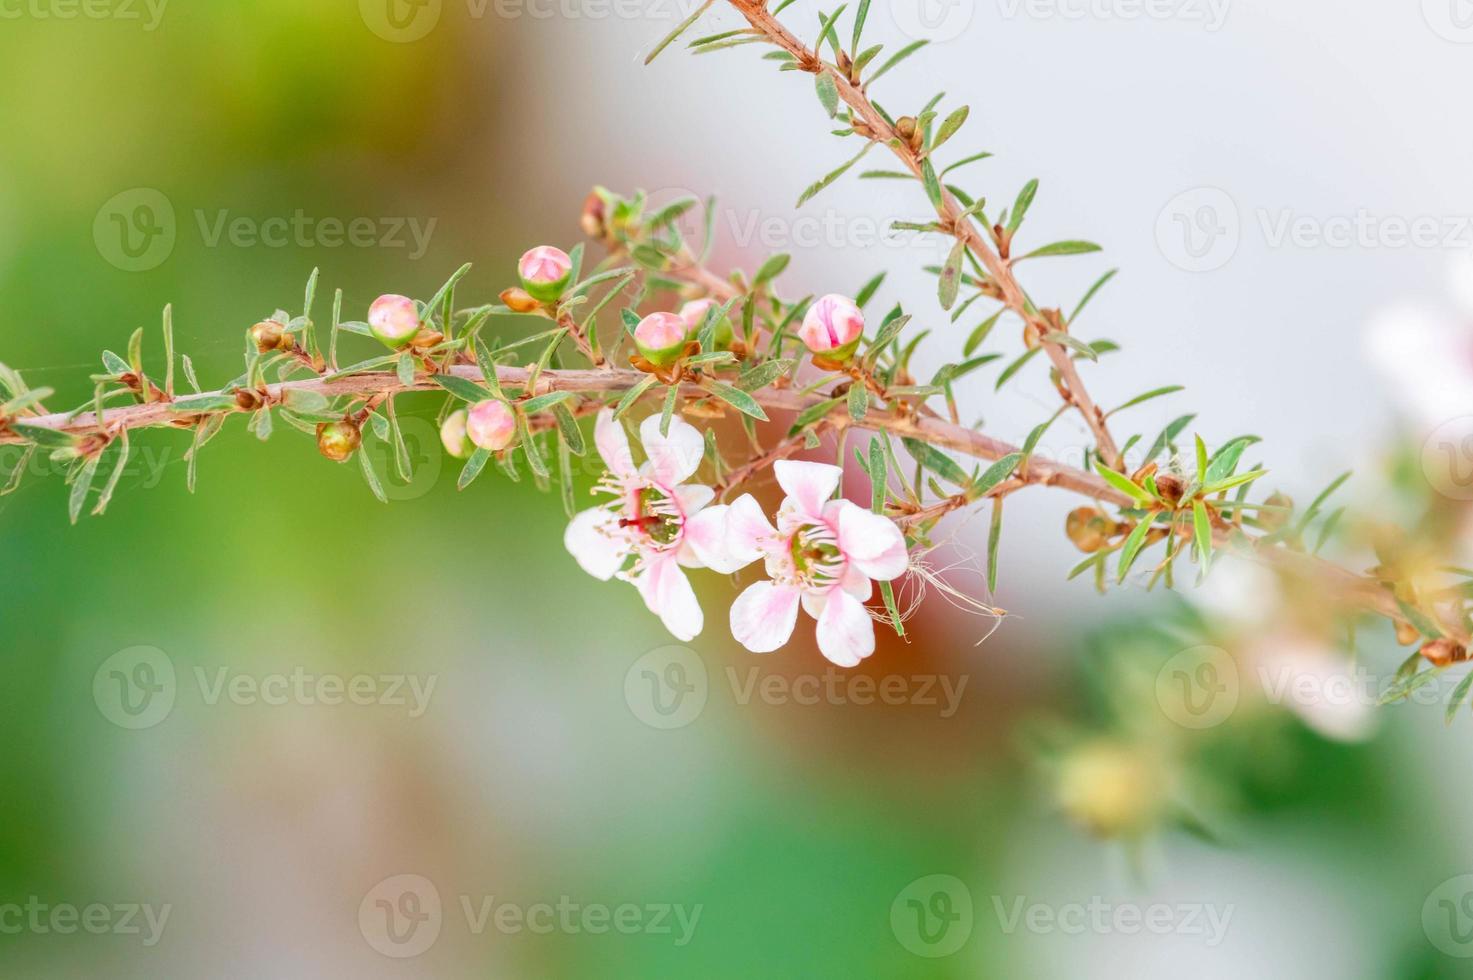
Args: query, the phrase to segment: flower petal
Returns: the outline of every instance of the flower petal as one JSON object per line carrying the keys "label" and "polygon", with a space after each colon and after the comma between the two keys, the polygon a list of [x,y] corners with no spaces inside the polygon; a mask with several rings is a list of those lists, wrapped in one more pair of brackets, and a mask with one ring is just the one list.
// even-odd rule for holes
{"label": "flower petal", "polygon": [[838,487],[842,473],[838,466],[804,461],[780,460],[774,464],[774,473],[778,482],[794,506],[804,515],[816,521],[821,519],[824,506]]}
{"label": "flower petal", "polygon": [[742,567],[758,559],[774,544],[777,533],[752,495],[746,493],[728,507],[726,552]]}
{"label": "flower petal", "polygon": [[648,476],[657,484],[668,489],[681,484],[695,472],[704,457],[705,449],[704,438],[696,428],[678,418],[672,418],[667,435],[660,435],[661,415],[648,416],[640,425],[640,437],[648,459]]}
{"label": "flower petal", "polygon": [[628,479],[637,473],[628,439],[622,424],[616,420],[611,409],[605,408],[598,413],[595,426],[595,445],[600,455],[611,472],[620,477]]}
{"label": "flower petal", "polygon": [[703,614],[686,574],[673,559],[666,558],[649,565],[634,581],[648,608],[658,616],[667,629],[680,641],[690,641],[703,630]]}
{"label": "flower petal", "polygon": [[750,586],[735,600],[730,613],[730,622],[733,635],[748,650],[755,653],[767,653],[778,649],[788,642],[795,626],[799,602],[798,589],[764,580]]}
{"label": "flower petal", "polygon": [[693,517],[687,518],[681,552],[681,562],[689,567],[705,567],[724,574],[731,574],[750,562],[728,552],[727,533],[729,506],[717,505],[702,510]]}
{"label": "flower petal", "polygon": [[837,528],[840,548],[847,559],[865,575],[875,580],[889,581],[899,577],[908,567],[908,556],[903,534],[895,523],[882,515],[875,514],[851,503],[838,509]]}
{"label": "flower petal", "polygon": [[847,567],[841,583],[842,588],[861,602],[869,601],[874,591],[871,580],[866,574],[851,563]]}
{"label": "flower petal", "polygon": [[684,516],[688,519],[706,507],[715,496],[715,491],[711,487],[698,484],[691,484],[673,488],[673,494],[677,501]]}
{"label": "flower petal", "polygon": [[596,578],[607,582],[623,564],[628,554],[625,544],[613,532],[617,527],[617,517],[606,508],[596,507],[578,513],[565,530],[564,545],[582,568]]}
{"label": "flower petal", "polygon": [[875,646],[874,623],[864,605],[857,599],[842,589],[830,590],[817,626],[817,638],[820,651],[828,660],[841,667],[854,667],[874,652]]}

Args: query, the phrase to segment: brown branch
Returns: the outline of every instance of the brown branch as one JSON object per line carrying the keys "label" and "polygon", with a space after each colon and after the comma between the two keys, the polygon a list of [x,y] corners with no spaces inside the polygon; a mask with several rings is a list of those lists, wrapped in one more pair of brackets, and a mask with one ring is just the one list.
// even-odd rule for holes
{"label": "brown branch", "polygon": [[[1042,338],[1055,328],[1031,304],[1013,272],[1011,260],[1001,256],[951,193],[943,185],[937,211],[943,229],[961,240],[986,270],[1001,293],[1000,300],[1035,332],[1063,383],[1061,395],[1078,410],[1094,436],[1100,456],[1118,470],[1123,462],[1104,414],[1089,395],[1068,347]],[[823,60],[775,19],[760,0],[728,0],[756,30],[791,55],[809,71],[826,73],[834,80],[839,96],[872,132],[874,141],[884,143],[914,176],[921,178],[923,157],[902,138],[869,99],[862,86],[855,86],[843,71]]]}

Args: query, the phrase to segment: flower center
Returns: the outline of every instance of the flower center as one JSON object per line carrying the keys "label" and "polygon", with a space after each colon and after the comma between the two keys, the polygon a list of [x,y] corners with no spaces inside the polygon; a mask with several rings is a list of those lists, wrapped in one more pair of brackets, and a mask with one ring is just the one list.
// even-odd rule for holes
{"label": "flower center", "polygon": [[795,531],[790,539],[789,550],[792,562],[794,583],[805,590],[820,591],[830,588],[841,580],[846,566],[846,561],[839,547],[836,534],[824,524],[803,524]]}
{"label": "flower center", "polygon": [[[618,523],[620,528],[632,530],[657,548],[669,547],[679,539],[684,524],[684,515],[672,497],[660,488],[646,485],[625,496],[623,514]],[[616,487],[609,490],[624,496],[624,492]]]}

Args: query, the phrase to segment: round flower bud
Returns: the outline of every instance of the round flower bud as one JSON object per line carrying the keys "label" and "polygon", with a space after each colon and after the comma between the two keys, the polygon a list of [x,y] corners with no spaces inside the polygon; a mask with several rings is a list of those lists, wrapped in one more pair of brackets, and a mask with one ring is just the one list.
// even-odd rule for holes
{"label": "round flower bud", "polygon": [[469,440],[477,447],[492,452],[502,451],[512,443],[516,434],[516,418],[514,412],[503,402],[489,398],[476,404],[468,411],[465,427]]}
{"label": "round flower bud", "polygon": [[1121,744],[1102,742],[1078,747],[1060,762],[1055,791],[1060,806],[1070,818],[1090,833],[1103,838],[1134,837],[1148,831],[1155,823],[1168,797],[1168,778],[1157,759],[1140,750]]}
{"label": "round flower bud", "polygon": [[634,332],[634,339],[639,353],[652,364],[661,367],[668,366],[681,356],[685,349],[688,329],[686,321],[680,316],[666,312],[657,312],[642,318]]}
{"label": "round flower bud", "polygon": [[547,304],[555,303],[560,297],[568,284],[572,262],[568,254],[553,246],[539,246],[528,251],[520,259],[518,269],[523,287],[536,299]]}
{"label": "round flower bud", "polygon": [[284,325],[274,320],[266,320],[255,324],[250,329],[250,336],[258,351],[263,354],[280,349],[290,349],[294,342]]}
{"label": "round flower bud", "polygon": [[1117,525],[1100,510],[1093,507],[1083,507],[1070,512],[1066,524],[1066,533],[1073,544],[1085,553],[1094,553],[1107,545],[1110,537],[1117,532]]}
{"label": "round flower bud", "polygon": [[378,297],[371,306],[368,318],[371,331],[376,338],[390,348],[400,349],[408,345],[420,330],[420,319],[414,301],[405,296],[390,294]]}
{"label": "round flower bud", "polygon": [[819,299],[808,309],[799,332],[800,338],[812,353],[823,355],[826,360],[841,362],[851,357],[857,348],[864,329],[863,315],[853,301],[841,295],[831,294]]}
{"label": "round flower bud", "polygon": [[498,296],[510,311],[517,313],[531,313],[539,308],[539,302],[525,290],[516,287],[512,287],[502,291]]}
{"label": "round flower bud", "polygon": [[319,450],[325,457],[336,462],[346,462],[361,445],[361,433],[357,425],[349,420],[318,424],[316,431]]}
{"label": "round flower bud", "polygon": [[440,433],[442,443],[450,456],[459,459],[464,459],[470,456],[476,447],[468,435],[468,412],[463,408],[449,414],[442,423]]}
{"label": "round flower bud", "polygon": [[[688,339],[695,340],[704,323],[708,310],[721,307],[714,299],[705,298],[684,303],[678,316],[687,324]],[[723,315],[715,324],[715,341],[717,349],[726,349],[730,347],[734,336],[733,327],[729,318]]]}

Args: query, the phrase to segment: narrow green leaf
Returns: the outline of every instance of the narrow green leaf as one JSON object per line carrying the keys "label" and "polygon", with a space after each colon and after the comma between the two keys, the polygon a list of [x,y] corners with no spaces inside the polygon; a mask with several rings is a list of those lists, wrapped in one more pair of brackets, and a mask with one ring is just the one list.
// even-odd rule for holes
{"label": "narrow green leaf", "polygon": [[854,157],[807,188],[800,197],[796,206],[801,207],[820,192],[829,186],[852,167],[869,152],[876,143],[868,142]]}
{"label": "narrow green leaf", "polygon": [[1124,475],[1109,468],[1097,458],[1094,462],[1094,467],[1098,474],[1116,489],[1130,497],[1140,504],[1150,504],[1154,502],[1154,497],[1141,487],[1135,484]]}
{"label": "narrow green leaf", "polygon": [[697,21],[713,4],[715,0],[706,0],[703,4],[694,11],[661,41],[657,45],[645,59],[644,64],[649,65],[659,54]]}
{"label": "narrow green leaf", "polygon": [[834,80],[828,72],[819,72],[815,78],[816,92],[819,100],[830,119],[837,115],[839,100],[837,89]]}
{"label": "narrow green leaf", "polygon": [[768,417],[762,408],[751,395],[741,389],[718,381],[708,380],[701,387],[744,414],[760,421],[767,421]]}
{"label": "narrow green leaf", "polygon": [[1102,251],[1102,247],[1094,243],[1083,241],[1061,241],[1039,248],[1013,260],[1015,263],[1022,260],[1043,257],[1079,255]]}
{"label": "narrow green leaf", "polygon": [[938,148],[956,133],[967,120],[969,113],[969,106],[964,105],[952,112],[943,122],[937,131],[931,144],[932,151]]}
{"label": "narrow green leaf", "polygon": [[1008,232],[1014,232],[1018,229],[1032,204],[1038,189],[1039,181],[1035,179],[1029,181],[1020,192],[1011,211],[1007,227]]}
{"label": "narrow green leaf", "polygon": [[1193,501],[1194,535],[1203,575],[1207,574],[1212,553],[1212,531],[1210,518],[1206,505],[1201,499]]}
{"label": "narrow green leaf", "polygon": [[939,276],[938,287],[938,297],[943,310],[950,310],[956,301],[962,271],[961,266],[966,250],[966,242],[959,238],[951,250]]}
{"label": "narrow green leaf", "polygon": [[866,87],[871,85],[881,77],[930,42],[926,40],[920,40],[908,45],[900,50],[894,55],[885,61],[865,83]]}

